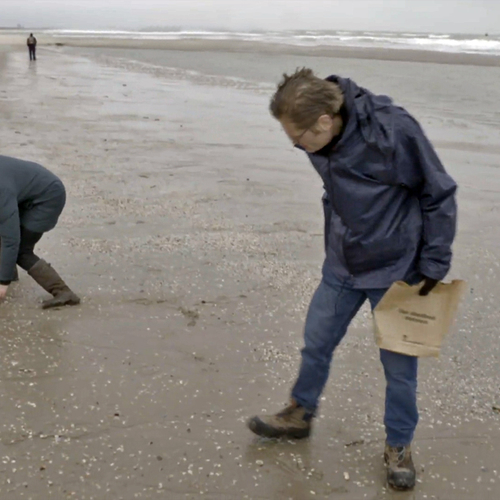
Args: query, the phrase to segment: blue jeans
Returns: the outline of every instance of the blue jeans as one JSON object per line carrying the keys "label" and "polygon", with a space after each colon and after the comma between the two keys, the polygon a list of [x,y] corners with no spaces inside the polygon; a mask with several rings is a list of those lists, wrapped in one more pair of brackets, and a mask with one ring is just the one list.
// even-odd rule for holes
{"label": "blue jeans", "polygon": [[[296,402],[312,412],[316,411],[319,398],[327,381],[334,351],[345,335],[350,323],[367,298],[370,302],[373,310],[385,293],[387,289],[376,289],[360,290],[351,288],[347,282],[343,282],[325,272],[323,278],[311,301],[305,324],[305,346],[302,351],[302,362],[298,378],[292,392],[292,397]],[[386,380],[385,425],[388,445],[393,446],[403,446],[411,443],[418,421],[418,413],[416,399],[418,358],[404,355],[381,349],[380,356],[384,369]]]}

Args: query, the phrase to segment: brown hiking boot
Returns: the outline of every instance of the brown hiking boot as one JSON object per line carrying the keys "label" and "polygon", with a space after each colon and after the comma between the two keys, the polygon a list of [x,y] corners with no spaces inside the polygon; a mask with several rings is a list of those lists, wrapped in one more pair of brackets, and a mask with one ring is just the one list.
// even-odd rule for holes
{"label": "brown hiking boot", "polygon": [[76,305],[80,303],[80,298],[74,293],[70,289],[50,264],[41,259],[27,272],[44,290],[53,295],[53,298],[43,302],[42,307],[44,309],[52,308],[67,305]]}
{"label": "brown hiking boot", "polygon": [[310,435],[312,424],[313,413],[307,410],[292,400],[291,404],[283,410],[275,415],[267,416],[255,416],[250,419],[247,424],[250,430],[256,434],[263,437],[272,438],[288,437],[298,439],[305,438]]}
{"label": "brown hiking boot", "polygon": [[416,480],[416,473],[411,454],[411,446],[409,445],[405,447],[392,447],[386,444],[384,456],[385,462],[387,466],[387,482],[394,489],[402,491],[410,490],[414,488]]}

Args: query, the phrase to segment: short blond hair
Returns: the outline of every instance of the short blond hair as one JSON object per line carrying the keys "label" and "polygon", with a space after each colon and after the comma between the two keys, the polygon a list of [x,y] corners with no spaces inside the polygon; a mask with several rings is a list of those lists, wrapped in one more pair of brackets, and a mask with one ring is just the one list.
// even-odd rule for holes
{"label": "short blond hair", "polygon": [[342,90],[336,83],[316,77],[312,70],[307,68],[298,69],[291,75],[283,74],[283,80],[278,84],[277,89],[270,102],[270,112],[277,119],[287,118],[297,127],[301,129],[311,128],[322,115],[328,115],[332,117],[339,113],[344,101]]}

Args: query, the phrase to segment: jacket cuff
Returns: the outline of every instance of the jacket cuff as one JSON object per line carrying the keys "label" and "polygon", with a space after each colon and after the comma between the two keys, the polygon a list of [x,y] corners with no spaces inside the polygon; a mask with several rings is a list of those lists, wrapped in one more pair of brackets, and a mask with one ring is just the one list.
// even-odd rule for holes
{"label": "jacket cuff", "polygon": [[445,278],[449,270],[449,266],[443,267],[443,265],[438,264],[431,261],[426,261],[424,262],[420,262],[419,269],[420,273],[425,277],[441,281]]}
{"label": "jacket cuff", "polygon": [[5,281],[0,280],[0,285],[7,286],[11,284],[11,280]]}

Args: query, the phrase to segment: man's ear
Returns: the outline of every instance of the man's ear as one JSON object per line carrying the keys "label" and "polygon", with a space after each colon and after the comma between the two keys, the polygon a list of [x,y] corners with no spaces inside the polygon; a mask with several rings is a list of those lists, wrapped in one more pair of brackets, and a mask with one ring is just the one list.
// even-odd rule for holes
{"label": "man's ear", "polygon": [[321,131],[326,131],[330,129],[332,125],[332,119],[329,115],[325,114],[320,116],[317,122],[317,128]]}

